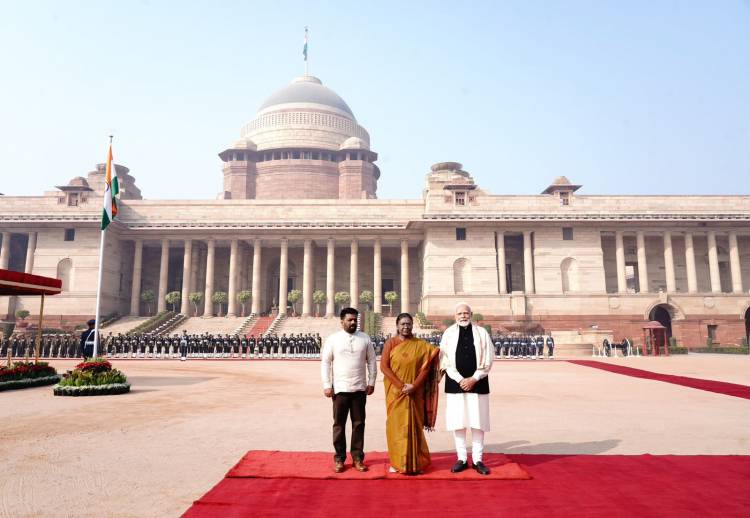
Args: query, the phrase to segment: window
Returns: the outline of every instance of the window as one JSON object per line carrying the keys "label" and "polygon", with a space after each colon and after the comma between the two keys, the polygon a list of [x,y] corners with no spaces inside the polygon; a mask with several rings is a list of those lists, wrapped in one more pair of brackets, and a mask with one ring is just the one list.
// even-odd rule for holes
{"label": "window", "polygon": [[462,191],[456,191],[454,197],[456,206],[465,206],[466,202],[466,193]]}
{"label": "window", "polygon": [[241,152],[236,154],[236,160],[239,161],[244,161],[245,159],[244,153]]}
{"label": "window", "polygon": [[312,159],[315,160],[320,160],[320,153],[318,152],[313,152],[312,155]]}
{"label": "window", "polygon": [[560,197],[561,205],[562,205],[566,206],[570,204],[570,200],[569,195],[571,193],[565,192],[560,192]]}
{"label": "window", "polygon": [[562,230],[562,239],[565,240],[573,240],[573,228],[571,227],[563,227]]}
{"label": "window", "polygon": [[298,151],[292,151],[291,156],[292,159],[299,159],[300,157],[300,152]]}
{"label": "window", "polygon": [[68,196],[68,206],[78,206],[79,202],[79,194],[77,193],[69,193]]}
{"label": "window", "polygon": [[75,239],[75,229],[73,228],[68,228],[70,229],[65,229],[64,234],[64,241],[74,241]]}
{"label": "window", "polygon": [[461,241],[466,240],[466,228],[456,228],[456,240],[457,240]]}
{"label": "window", "polygon": [[707,325],[707,336],[710,343],[717,343],[717,330],[718,326],[716,325]]}

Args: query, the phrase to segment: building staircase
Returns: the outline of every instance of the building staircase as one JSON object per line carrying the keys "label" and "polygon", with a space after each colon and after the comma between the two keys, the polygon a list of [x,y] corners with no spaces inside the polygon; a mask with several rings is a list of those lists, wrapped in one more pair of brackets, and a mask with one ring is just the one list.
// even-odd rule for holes
{"label": "building staircase", "polygon": [[258,314],[252,313],[243,320],[240,325],[233,330],[232,334],[242,335],[246,334],[248,330],[254,326],[258,319]]}
{"label": "building staircase", "polygon": [[254,323],[245,334],[248,336],[259,336],[267,332],[273,321],[275,317],[269,316],[262,316],[257,318],[257,319]]}

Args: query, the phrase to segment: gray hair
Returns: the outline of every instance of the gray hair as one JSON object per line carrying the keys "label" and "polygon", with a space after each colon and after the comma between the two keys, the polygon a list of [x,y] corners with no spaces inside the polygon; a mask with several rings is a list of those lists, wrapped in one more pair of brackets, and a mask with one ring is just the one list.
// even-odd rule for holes
{"label": "gray hair", "polygon": [[458,312],[458,309],[464,306],[468,308],[470,313],[473,313],[471,306],[468,303],[464,302],[458,302],[454,307],[454,314]]}

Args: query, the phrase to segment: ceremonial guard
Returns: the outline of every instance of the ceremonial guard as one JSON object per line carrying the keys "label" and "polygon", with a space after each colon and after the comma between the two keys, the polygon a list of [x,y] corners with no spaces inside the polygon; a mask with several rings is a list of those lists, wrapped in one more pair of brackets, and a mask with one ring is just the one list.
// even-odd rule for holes
{"label": "ceremonial guard", "polygon": [[88,359],[93,357],[94,350],[95,330],[95,319],[91,319],[87,321],[88,329],[82,332],[80,340],[80,347],[82,351],[84,360]]}

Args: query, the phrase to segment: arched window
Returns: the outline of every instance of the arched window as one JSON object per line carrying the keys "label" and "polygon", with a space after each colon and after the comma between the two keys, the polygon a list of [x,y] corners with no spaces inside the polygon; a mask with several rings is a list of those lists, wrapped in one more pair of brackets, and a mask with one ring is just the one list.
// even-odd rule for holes
{"label": "arched window", "polygon": [[574,258],[569,257],[563,260],[560,267],[561,269],[562,289],[563,293],[574,292],[579,291],[579,284],[577,262]]}
{"label": "arched window", "polygon": [[68,258],[60,260],[57,266],[56,277],[62,280],[62,291],[70,291],[71,287],[71,279],[72,261]]}
{"label": "arched window", "polygon": [[465,258],[459,258],[453,263],[454,285],[454,293],[457,294],[465,293],[470,290],[471,269],[469,260]]}

